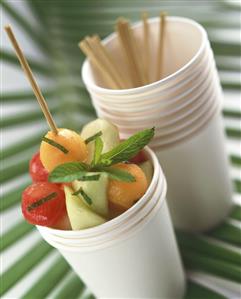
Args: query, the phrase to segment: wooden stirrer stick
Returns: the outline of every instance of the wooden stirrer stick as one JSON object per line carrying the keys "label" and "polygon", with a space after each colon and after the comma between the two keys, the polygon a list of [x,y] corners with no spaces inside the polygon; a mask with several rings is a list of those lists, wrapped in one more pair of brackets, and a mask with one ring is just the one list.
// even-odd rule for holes
{"label": "wooden stirrer stick", "polygon": [[98,35],[95,35],[92,37],[92,41],[93,45],[99,52],[105,62],[106,65],[109,69],[112,75],[116,80],[120,86],[122,88],[126,88],[127,84],[128,84],[125,79],[121,73],[118,69],[118,67],[115,62],[111,55],[103,44],[102,44],[100,39]]}
{"label": "wooden stirrer stick", "polygon": [[5,26],[5,30],[15,50],[16,54],[25,73],[32,87],[34,93],[42,110],[47,121],[52,131],[56,134],[58,134],[58,129],[49,110],[46,102],[37,83],[35,79],[28,63],[18,43],[12,30],[10,26],[8,25],[9,26]]}
{"label": "wooden stirrer stick", "polygon": [[143,55],[143,60],[145,77],[147,82],[145,83],[149,83],[149,73],[150,55],[150,49],[149,32],[148,16],[147,12],[143,12],[142,14],[143,28],[143,50],[144,48]]}
{"label": "wooden stirrer stick", "polygon": [[133,38],[132,34],[133,34],[129,25],[129,22],[123,18],[119,18],[117,22],[116,27],[120,42],[124,51],[123,51],[125,55],[127,62],[130,74],[134,87],[137,87],[142,85],[143,84],[140,77],[140,73],[138,67],[134,41]]}
{"label": "wooden stirrer stick", "polygon": [[120,44],[121,48],[122,46],[124,56],[127,63],[127,65],[129,72],[127,73],[129,73],[132,84],[131,88],[132,87],[136,87],[138,84],[136,77],[136,75],[134,71],[133,60],[130,53],[130,46],[128,41],[126,35],[123,30],[123,22],[127,22],[121,18],[120,17],[117,21],[116,26],[116,32],[117,32]]}
{"label": "wooden stirrer stick", "polygon": [[103,63],[96,54],[91,46],[87,41],[86,38],[79,43],[79,47],[82,51],[90,60],[93,64],[100,72],[109,88],[115,89],[119,89],[119,86],[115,81],[109,72],[105,67]]}
{"label": "wooden stirrer stick", "polygon": [[95,55],[102,64],[103,66],[106,70],[110,74],[112,78],[115,82],[118,87],[118,88],[122,88],[122,85],[119,78],[110,58],[107,52],[107,56],[106,54],[102,47],[100,40],[97,35],[92,37],[86,37],[86,39],[85,39]]}
{"label": "wooden stirrer stick", "polygon": [[157,67],[156,80],[157,80],[161,79],[163,70],[163,65],[164,47],[164,42],[165,30],[166,20],[167,13],[165,12],[161,12],[160,15],[160,23],[159,43],[158,50],[157,63]]}
{"label": "wooden stirrer stick", "polygon": [[141,65],[142,59],[139,49],[140,50],[140,46],[138,46],[136,36],[135,38],[134,32],[129,23],[127,23],[128,34],[128,38],[130,43],[132,53],[136,71],[138,78],[139,78],[140,86],[144,85],[148,82],[146,82],[145,72],[143,72],[142,63]]}

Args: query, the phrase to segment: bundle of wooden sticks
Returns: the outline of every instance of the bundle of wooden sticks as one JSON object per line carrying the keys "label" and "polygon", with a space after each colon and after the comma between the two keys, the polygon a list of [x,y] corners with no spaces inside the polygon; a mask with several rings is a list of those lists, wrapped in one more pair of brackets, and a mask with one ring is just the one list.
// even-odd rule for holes
{"label": "bundle of wooden sticks", "polygon": [[[79,43],[79,47],[88,58],[93,66],[98,69],[106,85],[111,89],[124,89],[138,87],[151,83],[149,76],[150,45],[148,17],[147,13],[142,13],[143,33],[143,42],[142,55],[138,55],[139,52],[137,42],[129,21],[123,18],[119,18],[116,23],[116,30],[121,48],[124,56],[129,74],[130,80],[128,80],[126,75],[122,73],[113,57],[113,55],[102,43],[98,35],[95,35],[91,37],[88,36]],[[162,79],[163,46],[165,30],[165,21],[166,13],[162,12],[161,11],[160,16],[159,39],[156,64],[157,68],[155,78],[156,81]]]}

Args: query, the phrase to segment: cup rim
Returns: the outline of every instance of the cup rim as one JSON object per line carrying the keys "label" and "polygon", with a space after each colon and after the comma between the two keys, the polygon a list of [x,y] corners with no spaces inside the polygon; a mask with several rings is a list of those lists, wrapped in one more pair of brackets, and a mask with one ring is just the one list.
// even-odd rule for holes
{"label": "cup rim", "polygon": [[[206,42],[208,41],[207,34],[204,28],[200,24],[193,20],[188,18],[173,16],[168,16],[166,21],[175,22],[179,22],[189,24],[195,27],[200,31],[202,38],[201,45],[193,57],[182,67],[172,74],[162,79],[146,85],[138,87],[126,89],[110,89],[98,86],[89,79],[85,74],[89,65],[88,59],[85,60],[82,66],[82,78],[85,85],[99,93],[113,95],[119,95],[129,93],[136,93],[141,92],[146,89],[151,89],[161,84],[164,84],[169,81],[174,79],[179,76],[179,74],[183,72],[190,67],[193,63],[199,56],[203,50],[206,46]],[[116,37],[116,33],[113,32],[103,40],[104,45],[111,40]],[[155,17],[149,19],[149,24],[159,22],[159,18]],[[136,28],[142,24],[142,20],[133,24],[132,28]]]}
{"label": "cup rim", "polygon": [[[180,114],[180,111],[185,110],[184,114],[187,115],[187,110],[190,105],[199,106],[199,100],[204,101],[202,98],[206,98],[210,95],[211,91],[214,93],[217,86],[214,84],[216,83],[209,75],[210,80],[206,80],[205,84],[201,84],[201,86],[197,87],[198,92],[192,97],[185,100],[186,96],[182,96],[182,102],[178,107],[174,108],[162,108],[156,107],[156,109],[150,109],[146,108],[146,112],[147,112],[149,116],[150,111],[152,111],[152,118],[155,117],[155,122],[162,120],[161,122],[164,123],[164,120],[169,124],[175,123],[180,120],[180,116],[177,120],[176,117],[173,122],[173,116],[176,116],[176,114]],[[113,113],[109,111],[103,110],[106,109],[99,106],[95,105],[94,106],[98,113],[102,118],[106,118],[117,124],[118,127],[123,128],[125,127],[127,129],[133,126],[127,121],[125,121],[125,116],[115,115],[116,111]],[[129,118],[131,121],[131,123],[136,122],[143,124],[143,122],[146,122],[147,120],[146,114],[142,113],[142,115],[133,115],[129,113]],[[175,105],[175,102],[171,101],[171,105]],[[181,101],[179,97],[177,102]],[[127,113],[121,111],[122,114]],[[167,117],[169,120],[165,120]],[[183,115],[181,118],[185,117]]]}
{"label": "cup rim", "polygon": [[[77,236],[73,237],[72,236],[67,238],[67,237],[60,236],[55,234],[51,234],[51,239],[54,235],[54,238],[60,239],[73,240],[71,241],[76,240],[77,237],[79,241],[80,240],[91,240],[96,238],[97,237],[105,235],[110,232],[114,231],[129,222],[131,218],[136,216],[145,206],[149,204],[150,200],[146,200],[148,201],[142,202],[142,205],[139,205],[138,209],[135,210],[132,214],[130,213],[126,218],[119,222],[116,221],[113,225],[113,221],[111,226],[105,229],[99,230],[99,231],[92,234],[86,235]],[[157,180],[157,184],[152,192],[150,192],[149,197],[152,198],[157,188],[161,189],[162,191],[163,187],[163,179],[159,180]],[[158,174],[160,173],[160,169],[159,168]]]}
{"label": "cup rim", "polygon": [[[145,95],[144,99],[137,96],[135,100],[131,102],[126,99],[118,103],[114,100],[109,102],[101,99],[97,94],[92,95],[92,102],[94,106],[98,106],[102,109],[107,109],[111,105],[112,109],[116,112],[120,111],[124,113],[132,109],[137,109],[137,111],[142,111],[148,108],[148,109],[159,108],[165,106],[171,102],[172,104],[176,103],[177,104],[185,97],[189,96],[190,99],[190,93],[195,92],[207,84],[208,79],[209,77],[209,81],[211,76],[214,77],[215,68],[208,65],[201,72],[196,74],[194,77],[190,77],[189,79],[184,81],[180,84],[176,85],[174,89],[170,93],[168,90],[164,91],[157,89],[151,94]],[[185,88],[186,85],[190,84],[194,80],[192,87]],[[184,87],[184,89],[180,93],[179,89]],[[161,93],[164,98],[159,98]],[[174,91],[175,95],[172,95]]]}
{"label": "cup rim", "polygon": [[[147,98],[152,97],[161,92],[166,94],[170,94],[170,90],[179,90],[179,88],[184,86],[190,82],[194,79],[198,81],[198,77],[200,76],[200,73],[211,71],[215,68],[215,61],[211,49],[208,49],[208,53],[205,57],[205,61],[208,60],[209,64],[203,62],[201,67],[199,66],[197,70],[191,72],[189,76],[183,78],[174,84],[166,87],[162,89],[162,86],[158,86],[152,90],[148,90],[142,93],[137,94],[133,94],[117,95],[118,96],[112,95],[100,94],[87,86],[88,91],[93,97],[98,98],[98,102],[102,103],[106,105],[110,105],[110,104],[119,108],[119,105],[134,105],[140,102],[140,96],[142,101]],[[153,101],[154,105],[158,101]],[[175,85],[174,89],[173,85]],[[162,100],[165,101],[167,100]]]}
{"label": "cup rim", "polygon": [[120,223],[118,226],[114,227],[110,230],[102,232],[93,236],[87,237],[78,236],[74,238],[66,238],[52,234],[48,234],[48,237],[55,242],[58,242],[66,245],[83,247],[90,246],[95,246],[95,245],[112,239],[135,226],[142,218],[149,214],[149,213],[160,199],[166,195],[166,187],[163,179],[163,182],[159,182],[151,197],[151,199],[145,203],[145,204],[141,209],[136,211],[136,213],[127,218],[124,223]]}
{"label": "cup rim", "polygon": [[51,234],[59,235],[69,237],[69,238],[77,236],[87,236],[93,234],[97,234],[101,231],[105,230],[112,227],[116,222],[121,222],[135,212],[144,202],[148,201],[149,196],[151,195],[157,184],[159,179],[163,180],[165,178],[158,160],[155,154],[149,147],[145,147],[144,149],[147,154],[149,159],[152,163],[153,167],[153,175],[152,180],[147,190],[143,196],[138,200],[139,201],[122,214],[100,225],[93,227],[81,230],[76,231],[72,230],[60,230],[47,227],[43,226],[36,226],[40,227],[41,231],[45,231],[46,233]]}
{"label": "cup rim", "polygon": [[54,247],[60,250],[64,250],[72,252],[90,252],[110,247],[116,245],[116,244],[128,239],[134,234],[141,230],[153,217],[156,213],[163,205],[166,200],[165,196],[167,189],[167,184],[164,178],[164,187],[159,197],[159,200],[156,201],[153,207],[149,210],[147,214],[143,216],[131,226],[118,233],[113,236],[111,236],[108,240],[104,240],[98,243],[90,244],[88,243],[84,246],[80,246],[79,247],[77,243],[76,246],[60,243],[56,241],[52,240],[52,238],[41,229],[44,227],[37,227],[41,234],[44,239]]}

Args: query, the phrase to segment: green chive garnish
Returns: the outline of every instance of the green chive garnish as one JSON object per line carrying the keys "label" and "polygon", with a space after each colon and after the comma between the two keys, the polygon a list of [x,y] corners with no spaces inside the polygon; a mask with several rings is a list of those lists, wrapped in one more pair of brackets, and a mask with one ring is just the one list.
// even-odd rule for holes
{"label": "green chive garnish", "polygon": [[40,206],[44,203],[56,197],[58,195],[56,194],[58,193],[54,192],[52,193],[51,193],[47,196],[33,203],[26,208],[28,209],[26,210],[31,211],[36,208]]}
{"label": "green chive garnish", "polygon": [[85,140],[86,145],[87,144],[91,142],[92,141],[93,141],[98,137],[102,135],[102,131],[100,131],[98,132],[92,136],[91,136]]}
{"label": "green chive garnish", "polygon": [[42,141],[43,141],[55,147],[61,151],[66,154],[69,152],[65,147],[54,141],[48,138],[44,137],[43,136]]}
{"label": "green chive garnish", "polygon": [[77,180],[82,181],[98,181],[100,177],[100,174],[95,174],[97,175],[89,175],[83,176],[79,179]]}
{"label": "green chive garnish", "polygon": [[92,199],[83,191],[82,186],[80,189],[73,193],[72,194],[72,195],[76,195],[81,194],[81,195],[88,204],[91,205],[92,203]]}

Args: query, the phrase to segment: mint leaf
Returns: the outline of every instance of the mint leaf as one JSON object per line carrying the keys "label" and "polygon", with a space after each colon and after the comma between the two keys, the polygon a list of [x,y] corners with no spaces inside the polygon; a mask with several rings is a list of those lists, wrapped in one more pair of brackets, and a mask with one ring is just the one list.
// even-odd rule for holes
{"label": "mint leaf", "polygon": [[82,188],[82,186],[80,189],[73,193],[71,194],[74,195],[79,195],[79,193],[90,206],[92,203],[92,199],[86,194]]}
{"label": "mint leaf", "polygon": [[58,143],[53,140],[46,137],[42,137],[42,141],[43,141],[58,149],[64,153],[65,154],[67,154],[69,152],[65,147]]}
{"label": "mint leaf", "polygon": [[126,171],[122,170],[112,167],[100,167],[100,171],[105,172],[108,174],[110,179],[119,181],[128,182],[134,182],[136,181],[135,177]]}
{"label": "mint leaf", "polygon": [[96,165],[99,162],[103,148],[104,144],[103,146],[103,142],[101,138],[99,137],[98,136],[95,140],[95,148],[94,155],[92,163],[92,165]]}
{"label": "mint leaf", "polygon": [[96,138],[101,136],[102,135],[102,131],[100,131],[95,134],[86,139],[85,142],[86,144],[90,143],[90,142],[95,140]]}
{"label": "mint leaf", "polygon": [[[120,162],[126,161],[132,158],[142,149],[149,143],[152,138],[153,138],[155,129],[153,128],[151,129],[147,129],[139,132],[135,134],[123,142],[118,145],[113,149],[112,150],[101,155],[100,159],[99,164],[104,166],[109,166]],[[106,161],[108,161],[108,165],[106,163]]]}
{"label": "mint leaf", "polygon": [[49,174],[49,176],[48,180],[51,182],[56,182],[60,183],[67,182],[71,182],[75,180],[82,179],[80,178],[85,177],[88,172],[88,165],[85,164],[80,162],[71,162],[69,163],[65,163],[58,166]]}

